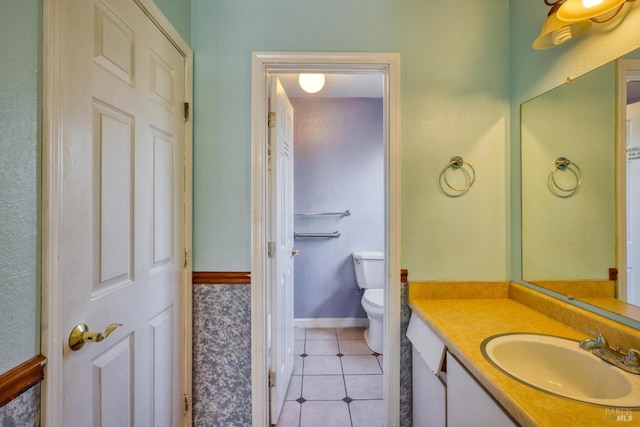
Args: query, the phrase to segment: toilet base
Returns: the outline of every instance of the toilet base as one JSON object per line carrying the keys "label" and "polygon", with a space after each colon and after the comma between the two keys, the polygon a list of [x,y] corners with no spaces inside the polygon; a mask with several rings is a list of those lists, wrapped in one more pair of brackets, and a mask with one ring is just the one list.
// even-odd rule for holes
{"label": "toilet base", "polygon": [[373,319],[369,316],[369,327],[365,330],[364,335],[365,340],[368,347],[374,352],[379,354],[383,354],[384,345],[383,340],[383,336],[382,321]]}

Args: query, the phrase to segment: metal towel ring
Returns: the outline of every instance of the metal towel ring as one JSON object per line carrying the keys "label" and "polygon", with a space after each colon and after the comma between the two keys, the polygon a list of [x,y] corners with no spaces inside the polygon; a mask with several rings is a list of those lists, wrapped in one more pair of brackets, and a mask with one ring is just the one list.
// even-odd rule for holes
{"label": "metal towel ring", "polygon": [[[550,174],[552,183],[554,187],[563,192],[569,193],[570,192],[574,192],[580,187],[582,180],[582,175],[581,170],[578,165],[571,161],[565,157],[559,157],[555,160],[554,167]],[[555,175],[558,170],[563,171],[567,170],[573,173],[576,179],[576,182],[574,186],[569,188],[565,188],[559,185],[555,179]]]}
{"label": "metal towel ring", "polygon": [[[468,163],[464,161],[462,157],[458,156],[453,156],[448,165],[444,169],[442,173],[443,179],[446,185],[452,190],[459,192],[464,192],[468,191],[475,181],[476,177],[475,169]],[[461,170],[465,175],[467,179],[468,184],[463,188],[458,188],[453,186],[448,182],[447,175],[447,169],[457,170]],[[462,167],[466,165],[471,170],[471,174]]]}

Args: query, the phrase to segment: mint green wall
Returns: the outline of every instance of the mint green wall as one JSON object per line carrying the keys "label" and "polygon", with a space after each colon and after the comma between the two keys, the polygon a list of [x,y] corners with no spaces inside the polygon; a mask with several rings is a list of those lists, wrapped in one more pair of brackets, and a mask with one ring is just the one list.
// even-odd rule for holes
{"label": "mint green wall", "polygon": [[185,41],[190,44],[191,40],[191,0],[153,0],[155,3],[180,34]]}
{"label": "mint green wall", "polygon": [[[220,1],[192,0],[192,44],[195,54],[194,158],[194,271],[246,271],[250,269],[250,177],[251,173],[250,136],[251,51],[392,51],[401,53],[402,68],[402,268],[408,268],[411,280],[504,280],[508,278],[507,219],[507,136],[509,121],[508,0],[459,0],[454,2],[378,0],[329,1],[319,2],[292,0],[256,1]],[[438,176],[454,155],[460,155],[475,167],[478,179],[467,195],[457,198],[448,198],[437,188]]]}
{"label": "mint green wall", "polygon": [[40,0],[4,0],[0,7],[0,374],[39,353],[40,237],[40,178],[41,70],[42,4]]}
{"label": "mint green wall", "polygon": [[[617,83],[615,63],[609,63],[522,104],[521,110],[522,194],[522,215],[523,279],[535,283],[541,280],[608,280],[610,268],[616,266],[615,152]],[[582,184],[573,192],[559,191],[549,180],[549,174],[556,159],[561,156],[568,158],[574,165],[565,170],[557,169],[553,174],[555,181],[561,188],[569,189],[577,186],[577,167],[581,170]]]}
{"label": "mint green wall", "polygon": [[538,34],[549,9],[542,1],[529,1],[511,0],[510,5],[511,97],[511,147],[510,204],[512,278],[517,279],[521,275],[520,201],[520,106],[523,102],[564,83],[568,77],[575,78],[616,58],[640,46],[640,4],[636,2],[627,2],[620,16],[606,24],[594,24],[591,31],[582,37],[552,49],[538,51],[531,49],[531,44]]}

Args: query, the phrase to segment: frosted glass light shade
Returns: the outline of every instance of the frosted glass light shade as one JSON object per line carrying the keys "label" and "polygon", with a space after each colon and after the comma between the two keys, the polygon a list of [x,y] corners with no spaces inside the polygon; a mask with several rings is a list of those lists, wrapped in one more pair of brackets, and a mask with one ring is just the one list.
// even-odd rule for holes
{"label": "frosted glass light shade", "polygon": [[558,19],[569,22],[573,22],[586,20],[605,14],[614,10],[625,2],[627,0],[566,0],[560,7],[557,12]]}
{"label": "frosted glass light shade", "polygon": [[300,73],[299,76],[299,85],[305,92],[310,93],[316,93],[320,91],[323,87],[325,82],[325,78],[324,74],[306,73]]}
{"label": "frosted glass light shade", "polygon": [[591,21],[587,20],[576,22],[568,22],[560,20],[554,11],[548,17],[543,24],[540,34],[533,43],[533,48],[539,50],[554,47],[581,35],[585,33],[590,29],[592,25]]}

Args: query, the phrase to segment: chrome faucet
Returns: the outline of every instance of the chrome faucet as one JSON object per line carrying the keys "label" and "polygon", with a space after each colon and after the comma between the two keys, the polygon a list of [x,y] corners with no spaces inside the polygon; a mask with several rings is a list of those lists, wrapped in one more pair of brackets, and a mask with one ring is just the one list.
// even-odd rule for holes
{"label": "chrome faucet", "polygon": [[585,328],[584,331],[596,337],[594,338],[587,338],[581,341],[579,345],[583,350],[590,351],[603,360],[627,372],[634,374],[640,374],[640,351],[632,348],[625,353],[620,352],[620,347],[611,348],[603,335]]}
{"label": "chrome faucet", "polygon": [[592,331],[586,328],[582,328],[585,332],[596,336],[596,338],[587,338],[581,341],[579,347],[585,350],[590,351],[596,348],[605,347],[609,347],[608,341],[606,339],[602,334]]}

